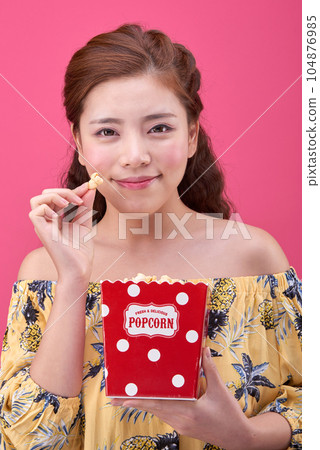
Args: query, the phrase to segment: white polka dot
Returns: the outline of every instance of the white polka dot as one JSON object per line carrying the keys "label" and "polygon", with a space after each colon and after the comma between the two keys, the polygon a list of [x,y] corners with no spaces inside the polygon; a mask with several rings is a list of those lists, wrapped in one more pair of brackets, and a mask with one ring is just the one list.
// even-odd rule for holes
{"label": "white polka dot", "polygon": [[104,370],[105,379],[106,378],[108,377],[108,371],[106,367]]}
{"label": "white polka dot", "polygon": [[106,304],[102,304],[102,317],[106,317],[109,313],[110,312],[109,308]]}
{"label": "white polka dot", "polygon": [[117,343],[116,345],[118,350],[121,352],[124,352],[128,350],[129,348],[129,342],[125,339],[120,339]]}
{"label": "white polka dot", "polygon": [[199,336],[198,337],[198,333],[194,330],[189,330],[186,334],[186,339],[189,343],[193,343],[197,341]]}
{"label": "white polka dot", "polygon": [[139,286],[135,284],[131,284],[128,288],[127,291],[129,295],[129,296],[134,297],[138,296],[140,292],[140,290]]}
{"label": "white polka dot", "polygon": [[153,362],[155,362],[159,360],[161,355],[159,351],[160,350],[155,349],[151,349],[148,353],[148,359]]}
{"label": "white polka dot", "polygon": [[181,292],[177,294],[176,299],[176,300],[179,305],[183,305],[187,304],[189,299],[188,295],[184,292]]}
{"label": "white polka dot", "polygon": [[130,383],[126,385],[125,390],[126,394],[129,396],[135,396],[137,394],[138,390],[137,385],[133,383]]}
{"label": "white polka dot", "polygon": [[184,378],[182,375],[178,374],[175,374],[177,375],[173,376],[172,381],[173,386],[177,387],[178,388],[183,386],[185,382]]}

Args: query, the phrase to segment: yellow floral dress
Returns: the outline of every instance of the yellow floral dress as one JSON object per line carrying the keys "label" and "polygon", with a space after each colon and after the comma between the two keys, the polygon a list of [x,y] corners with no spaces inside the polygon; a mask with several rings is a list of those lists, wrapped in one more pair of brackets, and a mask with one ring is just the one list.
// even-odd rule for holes
{"label": "yellow floral dress", "polygon": [[[105,382],[100,294],[100,283],[89,283],[86,306],[86,340],[84,357],[82,390],[78,397],[64,398],[53,394],[43,389],[32,380],[29,373],[29,367],[38,348],[55,296],[56,282],[44,280],[20,280],[14,283],[8,317],[8,323],[3,342],[0,378],[0,449],[83,449],[87,450],[168,449],[192,450],[217,449],[216,446],[180,435],[173,429],[149,413],[132,408],[111,406],[105,394]],[[223,380],[230,391],[238,401],[245,414],[249,417],[269,411],[277,412],[288,420],[292,428],[292,438],[289,448],[301,449],[301,282],[297,277],[295,270],[291,267],[288,271],[271,275],[195,280],[208,282],[212,289],[207,343]],[[205,389],[205,377],[200,380]]]}

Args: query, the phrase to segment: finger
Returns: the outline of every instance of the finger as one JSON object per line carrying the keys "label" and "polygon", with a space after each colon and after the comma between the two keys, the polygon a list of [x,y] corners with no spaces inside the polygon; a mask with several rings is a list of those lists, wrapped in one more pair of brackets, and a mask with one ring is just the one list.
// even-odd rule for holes
{"label": "finger", "polygon": [[[59,217],[57,213],[51,209],[48,205],[44,204],[42,204],[37,207],[31,211],[30,210],[29,217],[35,228],[41,229],[47,226],[49,222],[55,222],[56,226],[59,226]],[[38,232],[37,235],[39,236]]]}
{"label": "finger", "polygon": [[221,386],[221,383],[224,387],[224,385],[219,373],[211,355],[211,352],[209,347],[205,347],[203,350],[202,357],[202,366],[205,374],[207,385],[207,393],[211,391],[215,391],[217,387]]}
{"label": "finger", "polygon": [[181,429],[187,423],[196,415],[197,402],[178,400],[155,400],[131,399],[123,402],[123,407],[129,407],[148,412],[153,415],[157,416],[159,419],[168,424],[173,428],[177,430]]}
{"label": "finger", "polygon": [[29,217],[34,227],[35,232],[43,244],[47,243],[51,243],[52,240],[58,240],[61,227],[61,220],[58,214],[45,204],[40,205],[29,213]]}
{"label": "finger", "polygon": [[[62,208],[64,208],[69,204],[69,200],[65,199],[58,194],[54,193],[50,194],[47,194],[41,195],[31,198],[30,203],[31,208],[34,209],[43,204],[47,204],[51,208],[56,210],[56,211]],[[56,208],[53,207],[55,206]]]}
{"label": "finger", "polygon": [[40,205],[39,205],[31,211],[30,210],[29,216],[31,219],[44,218],[44,217],[51,218],[57,218],[58,216],[58,214],[54,211],[46,204],[45,203]]}
{"label": "finger", "polygon": [[152,413],[159,416],[159,417],[163,415],[170,416],[174,415],[177,416],[185,415],[187,410],[194,407],[195,403],[191,401],[177,400],[156,400],[134,399],[127,399],[122,402],[122,405],[126,407],[130,407],[144,410]]}
{"label": "finger", "polygon": [[89,189],[89,184],[90,183],[87,182],[83,183],[83,184],[79,186],[74,189],[73,188],[73,193],[74,192],[78,195],[82,197],[82,195],[88,191]]}
{"label": "finger", "polygon": [[66,192],[60,194],[55,192],[47,193],[31,198],[30,203],[31,208],[34,208],[44,203],[51,205],[55,204],[59,208],[64,208],[71,203],[79,205],[83,203],[83,200],[78,196],[70,191]]}
{"label": "finger", "polygon": [[96,190],[89,190],[82,196],[83,204],[79,206],[75,217],[73,221],[72,220],[73,223],[79,220],[81,221],[81,225],[85,226],[90,229],[92,228],[93,206],[94,201],[96,193]]}
{"label": "finger", "polygon": [[88,189],[88,182],[86,182],[82,184],[73,189],[67,188],[48,188],[43,190],[42,193],[43,194],[55,192],[59,193],[70,192],[74,192],[75,194],[80,195],[84,194]]}
{"label": "finger", "polygon": [[163,400],[162,399],[162,404],[161,401],[154,400],[134,399],[136,400],[130,399],[116,399],[119,401],[112,401],[111,404],[114,405],[119,405],[119,402],[122,406],[126,407],[130,407],[135,408],[153,413],[154,414],[158,414],[162,411],[164,406],[162,405],[167,401]]}

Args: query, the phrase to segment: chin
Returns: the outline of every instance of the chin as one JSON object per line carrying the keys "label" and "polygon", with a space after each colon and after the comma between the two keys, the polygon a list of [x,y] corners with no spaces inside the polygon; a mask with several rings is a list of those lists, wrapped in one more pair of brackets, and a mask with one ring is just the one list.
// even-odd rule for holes
{"label": "chin", "polygon": [[154,206],[143,204],[145,205],[133,205],[118,209],[119,213],[126,214],[126,213],[131,214],[141,214],[150,215],[155,213],[159,211],[161,207]]}

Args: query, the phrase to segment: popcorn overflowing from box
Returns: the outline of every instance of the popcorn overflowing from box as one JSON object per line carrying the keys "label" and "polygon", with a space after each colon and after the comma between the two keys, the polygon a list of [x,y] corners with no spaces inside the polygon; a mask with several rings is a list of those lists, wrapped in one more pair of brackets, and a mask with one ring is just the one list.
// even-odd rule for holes
{"label": "popcorn overflowing from box", "polygon": [[113,398],[122,397],[179,399],[195,400],[199,394],[199,377],[201,365],[201,354],[207,332],[208,311],[207,307],[210,296],[209,285],[203,282],[183,281],[163,276],[158,280],[153,276],[138,274],[136,278],[115,281],[101,280],[101,296],[103,328],[106,386],[106,395]]}

